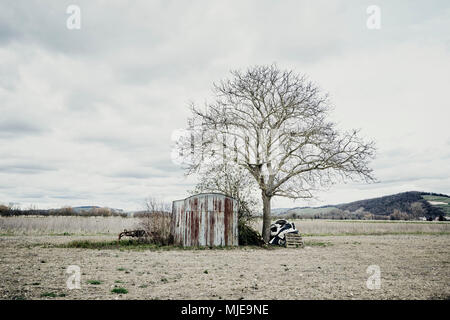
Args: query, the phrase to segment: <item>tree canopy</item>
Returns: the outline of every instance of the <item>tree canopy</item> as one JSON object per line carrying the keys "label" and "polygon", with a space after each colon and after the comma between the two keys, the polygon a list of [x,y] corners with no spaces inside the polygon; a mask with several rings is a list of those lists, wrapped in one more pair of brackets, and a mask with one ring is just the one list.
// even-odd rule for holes
{"label": "tree canopy", "polygon": [[289,70],[281,70],[275,65],[252,66],[245,71],[231,71],[231,78],[213,84],[214,99],[201,107],[191,104],[192,115],[188,123],[187,134],[178,140],[178,148],[188,174],[193,173],[221,162],[233,162],[238,166],[246,170],[254,179],[261,192],[263,203],[263,234],[265,241],[269,240],[270,212],[270,201],[273,196],[280,196],[295,199],[313,197],[315,191],[331,185],[341,179],[353,179],[358,178],[369,182],[374,179],[369,163],[375,153],[374,142],[364,142],[358,135],[358,129],[339,133],[335,123],[328,120],[331,105],[327,94],[323,93],[320,88],[306,77]]}

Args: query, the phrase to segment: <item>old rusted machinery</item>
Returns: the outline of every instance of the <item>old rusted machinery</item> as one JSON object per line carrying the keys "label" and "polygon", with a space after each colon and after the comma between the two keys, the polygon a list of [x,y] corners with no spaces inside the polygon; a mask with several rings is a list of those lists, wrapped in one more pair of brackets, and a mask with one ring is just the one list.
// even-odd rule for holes
{"label": "old rusted machinery", "polygon": [[139,238],[143,238],[148,236],[146,231],[144,230],[139,229],[137,230],[127,230],[125,229],[124,231],[120,233],[118,237],[118,241],[120,241],[122,237],[126,236],[130,237]]}

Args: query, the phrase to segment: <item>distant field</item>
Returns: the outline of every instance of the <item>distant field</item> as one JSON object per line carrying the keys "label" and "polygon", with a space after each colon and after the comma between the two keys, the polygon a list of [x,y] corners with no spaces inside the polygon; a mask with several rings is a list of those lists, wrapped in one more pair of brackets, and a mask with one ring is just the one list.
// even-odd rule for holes
{"label": "distant field", "polygon": [[324,213],[328,213],[334,210],[338,209],[339,208],[332,206],[328,206],[330,207],[321,207],[317,208],[313,207],[309,208],[300,208],[290,209],[289,211],[290,215],[291,213],[302,214],[313,214]]}
{"label": "distant field", "polygon": [[[37,216],[15,216],[11,217],[0,217],[0,235],[94,235],[98,234],[109,235],[116,235],[125,229],[130,230],[139,226],[139,218],[107,217],[76,217],[70,216],[66,217],[56,216],[45,217]],[[450,222],[389,221],[369,220],[289,220],[294,222],[296,226],[304,236],[323,235],[349,235],[353,234],[358,235],[396,234],[401,233],[405,234],[432,233],[450,233]],[[260,232],[262,228],[262,219],[256,219],[253,224],[253,227]]]}
{"label": "distant field", "polygon": [[[450,222],[404,221],[378,220],[325,220],[321,219],[313,220],[291,220],[303,236],[318,236],[347,235],[376,235],[389,234],[393,235],[398,234],[450,234]],[[253,223],[256,230],[261,230],[262,226],[262,221],[258,220]]]}
{"label": "distant field", "polygon": [[450,204],[450,198],[441,196],[423,195],[422,197],[428,201],[431,201],[444,202],[448,204]]}
{"label": "distant field", "polygon": [[66,216],[51,216],[47,217],[39,216],[14,216],[10,217],[0,217],[0,234],[7,235],[62,235],[65,233],[72,235],[84,235],[107,234],[117,234],[126,229],[130,230],[137,227],[139,223],[139,219],[135,218],[111,217],[88,217]]}

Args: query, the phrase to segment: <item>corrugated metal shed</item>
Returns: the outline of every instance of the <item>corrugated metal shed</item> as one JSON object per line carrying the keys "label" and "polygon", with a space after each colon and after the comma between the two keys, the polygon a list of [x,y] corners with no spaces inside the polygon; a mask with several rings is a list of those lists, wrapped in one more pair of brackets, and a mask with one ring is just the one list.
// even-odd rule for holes
{"label": "corrugated metal shed", "polygon": [[186,246],[238,246],[238,200],[218,193],[206,193],[192,196],[182,200],[173,201],[172,212],[172,226],[171,231],[174,237],[175,244]]}

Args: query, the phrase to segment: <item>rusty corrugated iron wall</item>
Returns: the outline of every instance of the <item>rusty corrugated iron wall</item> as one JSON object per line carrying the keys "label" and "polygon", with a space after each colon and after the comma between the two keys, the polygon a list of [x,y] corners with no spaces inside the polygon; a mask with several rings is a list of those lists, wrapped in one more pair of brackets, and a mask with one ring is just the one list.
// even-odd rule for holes
{"label": "rusty corrugated iron wall", "polygon": [[183,200],[173,201],[172,212],[172,226],[171,231],[174,237],[175,244],[186,246],[238,246],[238,200],[216,193],[209,193],[207,194],[200,194],[189,197]]}

